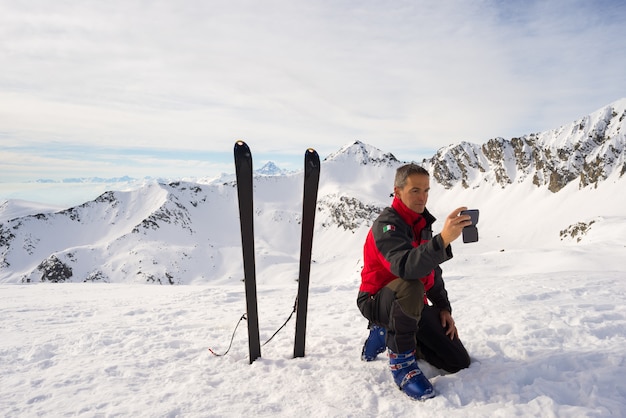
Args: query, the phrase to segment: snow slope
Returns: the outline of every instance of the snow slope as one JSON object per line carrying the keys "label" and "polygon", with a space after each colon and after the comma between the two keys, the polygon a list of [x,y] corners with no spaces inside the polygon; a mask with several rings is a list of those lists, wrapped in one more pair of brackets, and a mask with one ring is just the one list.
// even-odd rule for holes
{"label": "snow slope", "polygon": [[[187,286],[153,286],[120,284],[0,285],[2,336],[0,344],[0,372],[4,379],[0,394],[0,409],[5,416],[173,416],[190,417],[255,416],[320,416],[337,417],[390,416],[490,416],[599,417],[626,415],[625,353],[626,289],[623,246],[567,245],[563,247],[502,251],[477,246],[455,246],[456,256],[445,268],[455,319],[473,361],[470,368],[448,376],[422,362],[423,371],[431,378],[439,396],[425,402],[414,402],[394,388],[384,355],[370,364],[358,360],[367,325],[354,305],[358,278],[354,262],[347,262],[354,271],[351,275],[338,274],[333,263],[313,264],[305,358],[293,359],[294,322],[290,322],[270,343],[262,347],[262,358],[248,365],[246,322],[237,329],[231,350],[225,357],[214,357],[208,349],[225,352],[235,324],[245,309],[242,284]],[[284,283],[259,284],[259,310],[262,342],[267,340],[289,315],[296,292],[296,282],[287,279]]]}

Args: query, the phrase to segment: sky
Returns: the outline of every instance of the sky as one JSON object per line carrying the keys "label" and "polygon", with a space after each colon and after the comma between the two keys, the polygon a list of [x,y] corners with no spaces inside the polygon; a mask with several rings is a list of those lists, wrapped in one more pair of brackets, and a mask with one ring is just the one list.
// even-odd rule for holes
{"label": "sky", "polygon": [[406,161],[431,157],[438,148],[462,141],[482,143],[493,137],[509,138],[560,127],[626,96],[626,3],[618,1],[345,1],[270,0],[265,2],[232,0],[128,1],[87,2],[74,0],[61,2],[0,0],[0,199],[4,183],[83,177],[208,177],[234,171],[232,156],[235,140],[244,139],[252,148],[256,169],[269,160],[286,170],[300,169],[306,148],[315,148],[322,158],[358,139]]}

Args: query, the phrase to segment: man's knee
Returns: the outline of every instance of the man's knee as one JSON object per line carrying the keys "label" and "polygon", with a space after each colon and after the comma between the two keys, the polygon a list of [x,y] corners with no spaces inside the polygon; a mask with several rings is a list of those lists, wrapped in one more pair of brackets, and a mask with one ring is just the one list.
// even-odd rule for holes
{"label": "man's knee", "polygon": [[419,321],[424,304],[424,284],[419,280],[412,280],[396,279],[387,285],[386,287],[394,291],[396,302],[405,314]]}
{"label": "man's knee", "polygon": [[373,311],[374,307],[371,294],[367,292],[359,292],[357,299],[357,305],[360,311],[364,317],[370,321],[374,321],[374,315]]}
{"label": "man's knee", "polygon": [[363,316],[370,321],[370,322],[380,326],[387,327],[389,322],[389,316],[392,304],[395,299],[394,294],[390,289],[384,288],[373,295],[367,292],[359,292],[357,300],[357,304]]}
{"label": "man's knee", "polygon": [[471,360],[469,355],[462,343],[457,338],[458,342],[458,347],[457,354],[451,367],[451,372],[455,373],[461,370],[469,367],[471,363]]}

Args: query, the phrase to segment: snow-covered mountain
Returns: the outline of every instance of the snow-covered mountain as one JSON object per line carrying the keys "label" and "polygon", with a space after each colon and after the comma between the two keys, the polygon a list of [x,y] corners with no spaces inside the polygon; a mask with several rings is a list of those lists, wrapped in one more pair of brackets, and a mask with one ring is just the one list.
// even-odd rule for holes
{"label": "snow-covered mountain", "polygon": [[538,187],[547,186],[550,191],[557,192],[570,183],[576,180],[579,188],[597,184],[617,172],[620,178],[626,173],[626,157],[624,151],[626,144],[626,99],[621,99],[591,114],[569,124],[546,132],[530,134],[508,140],[501,138],[494,138],[481,145],[464,142],[440,149],[427,163],[434,175],[435,179],[449,189],[458,183],[466,188],[477,187],[484,183],[497,184],[502,187],[531,180]]}
{"label": "snow-covered mountain", "polygon": [[[234,179],[221,179],[205,184],[192,182],[146,183],[136,190],[109,192],[79,206],[55,212],[48,211],[10,219],[2,212],[0,227],[0,283],[49,282],[127,282],[177,284],[229,282],[242,279],[241,255],[236,190]],[[594,231],[611,231],[618,243],[625,232],[624,196],[626,100],[620,100],[565,127],[509,140],[493,139],[482,145],[463,143],[441,149],[433,158],[421,162],[432,172],[430,210],[441,220],[453,209],[463,205],[481,208],[481,245],[498,249],[500,236],[514,234],[518,246],[552,245],[560,243],[582,245],[593,241]],[[337,274],[352,274],[360,268],[362,242],[369,226],[383,207],[389,204],[395,170],[402,162],[393,155],[356,140],[328,156],[322,163],[313,257],[315,262],[335,263]],[[269,162],[255,178],[255,226],[258,276],[260,281],[282,281],[296,279],[299,250],[302,173],[286,173]],[[24,213],[7,201],[0,210],[18,214]]]}
{"label": "snow-covered mountain", "polygon": [[325,158],[323,161],[341,163],[343,162],[351,164],[356,163],[360,165],[388,166],[394,166],[400,162],[392,153],[384,153],[378,149],[363,143],[360,141],[354,141],[356,142],[343,146],[341,149]]}
{"label": "snow-covered mountain", "polygon": [[282,175],[287,174],[287,171],[280,168],[273,162],[272,161],[268,161],[267,163],[263,165],[260,169],[255,170],[255,173],[259,175],[266,175],[271,176]]}

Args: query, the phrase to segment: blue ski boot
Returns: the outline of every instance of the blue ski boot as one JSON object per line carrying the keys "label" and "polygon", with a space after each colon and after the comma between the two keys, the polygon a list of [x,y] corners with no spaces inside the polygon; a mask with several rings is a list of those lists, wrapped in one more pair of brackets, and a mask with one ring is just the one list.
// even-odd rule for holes
{"label": "blue ski boot", "polygon": [[385,328],[376,325],[372,325],[370,329],[369,335],[363,346],[361,358],[364,361],[372,361],[376,359],[377,355],[384,352],[386,348],[386,332]]}
{"label": "blue ski boot", "polygon": [[435,396],[435,392],[433,386],[418,367],[415,357],[415,351],[411,350],[404,353],[395,353],[389,350],[390,368],[395,382],[402,391],[412,398],[419,400],[424,400]]}

